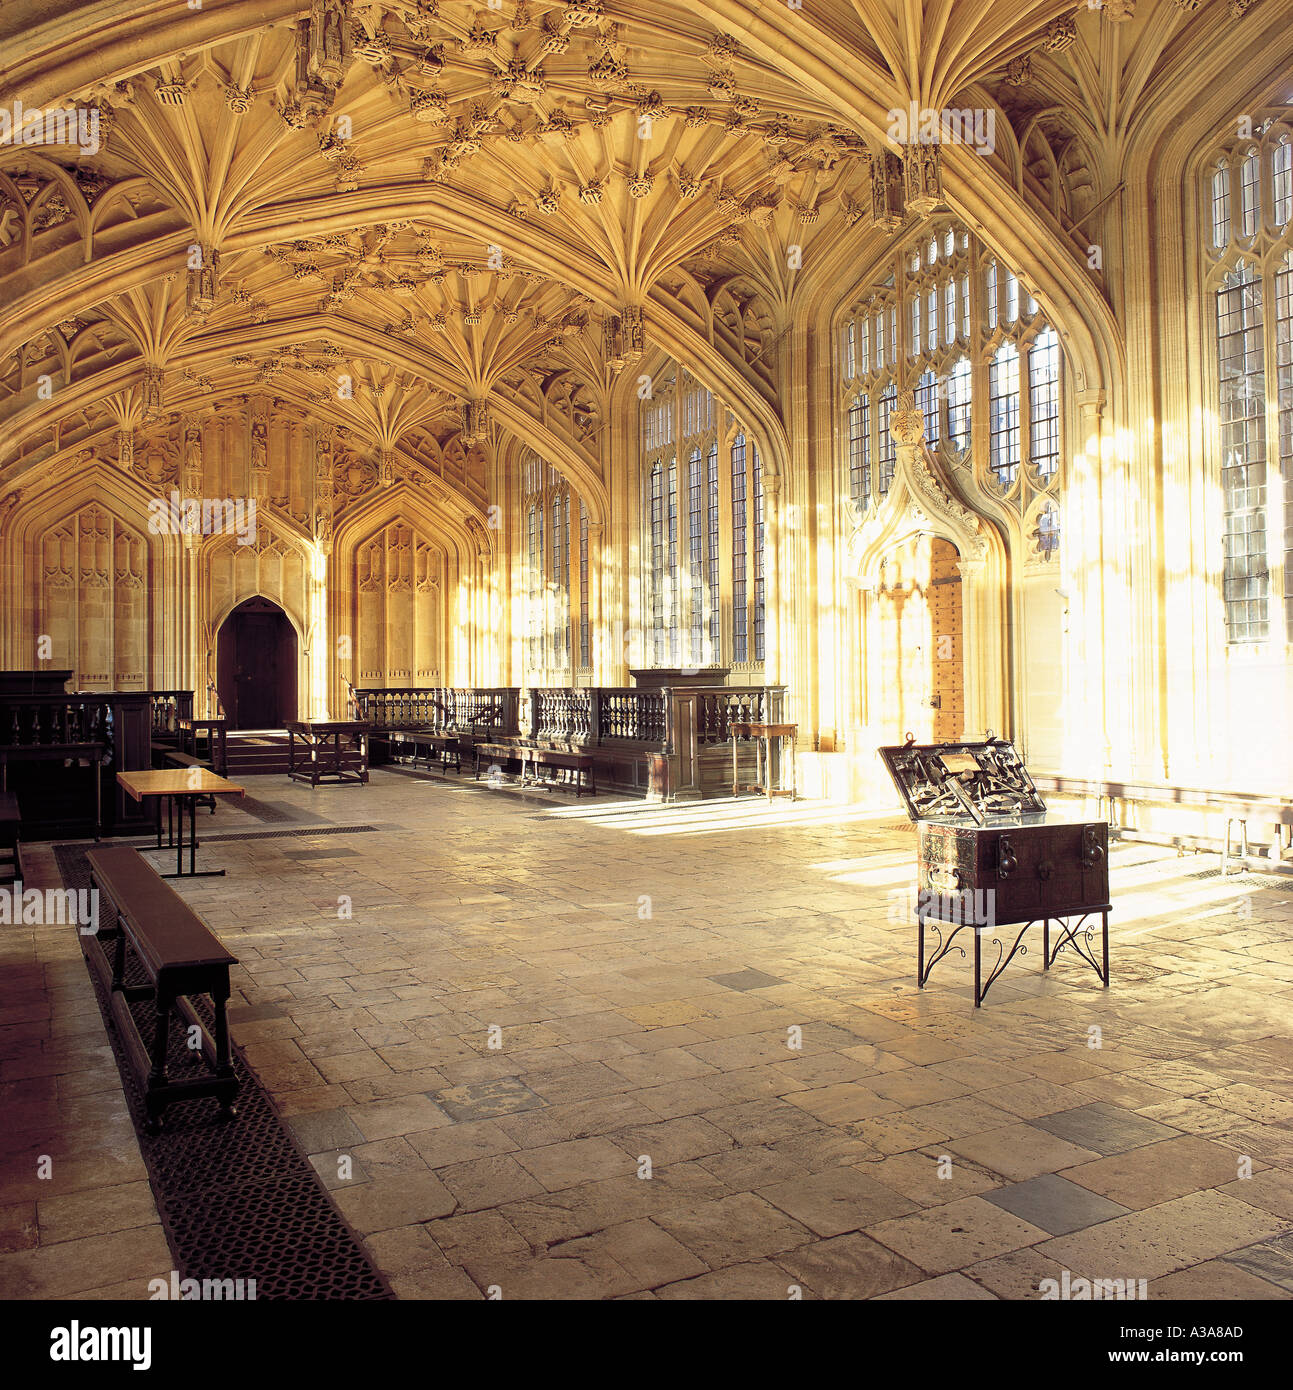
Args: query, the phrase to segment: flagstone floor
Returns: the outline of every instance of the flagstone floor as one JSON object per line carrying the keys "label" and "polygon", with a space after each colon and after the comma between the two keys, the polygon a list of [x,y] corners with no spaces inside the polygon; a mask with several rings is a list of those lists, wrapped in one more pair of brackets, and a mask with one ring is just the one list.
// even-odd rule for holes
{"label": "flagstone floor", "polygon": [[[1046,1280],[1145,1279],[1149,1298],[1278,1299],[1293,1297],[1293,881],[1220,880],[1216,858],[1124,843],[1113,849],[1112,988],[1073,958],[1042,975],[1039,945],[1014,960],[976,1012],[966,962],[953,954],[918,991],[908,902],[915,838],[895,817],[810,803],[719,802],[678,806],[526,795],[378,770],[369,786],[305,788],[278,777],[247,779],[252,794],[302,819],[269,825],[229,805],[200,820],[204,860],[229,872],[180,889],[237,956],[233,1034],[372,1256],[403,1298],[1038,1298]],[[0,1162],[0,1296],[146,1296],[146,1283],[171,1265],[72,929],[0,926],[0,1096],[8,1114]],[[52,1180],[33,1178],[28,1165],[45,1148],[56,1154]],[[34,851],[35,872],[52,873],[52,855]],[[319,835],[327,825],[375,829]]]}

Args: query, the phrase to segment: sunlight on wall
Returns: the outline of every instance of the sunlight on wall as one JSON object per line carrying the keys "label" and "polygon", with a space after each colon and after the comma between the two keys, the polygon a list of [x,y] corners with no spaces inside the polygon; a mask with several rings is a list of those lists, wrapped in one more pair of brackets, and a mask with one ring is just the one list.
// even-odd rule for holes
{"label": "sunlight on wall", "polygon": [[329,678],[332,665],[328,621],[328,581],[329,557],[317,543],[311,546],[306,613],[308,653],[307,683],[309,716],[318,719],[329,719]]}

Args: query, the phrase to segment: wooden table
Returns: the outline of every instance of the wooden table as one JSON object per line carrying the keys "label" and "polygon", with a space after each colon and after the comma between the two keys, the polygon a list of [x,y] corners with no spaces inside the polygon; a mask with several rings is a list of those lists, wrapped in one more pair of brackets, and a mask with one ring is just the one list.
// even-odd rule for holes
{"label": "wooden table", "polygon": [[[776,796],[788,796],[793,802],[797,791],[794,752],[794,741],[797,734],[797,724],[753,722],[733,722],[730,726],[732,745],[732,793],[734,797],[740,794],[737,754],[739,737],[754,739],[756,746],[756,783],[747,785],[745,790],[766,794],[769,801]],[[782,762],[782,788],[772,787],[772,744],[774,739],[778,741]],[[789,742],[790,787],[785,789],[785,754]]]}
{"label": "wooden table", "polygon": [[[369,780],[367,744],[369,725],[361,721],[336,721],[298,720],[284,723],[289,736],[289,776],[294,780],[308,781],[314,787],[323,779],[366,784]],[[308,764],[298,771],[296,744],[298,737],[309,751]],[[343,748],[343,739],[354,744],[354,748]]]}
{"label": "wooden table", "polygon": [[[132,799],[141,803],[147,798],[157,798],[157,848],[161,850],[161,799],[168,799],[168,845],[175,844],[177,851],[177,871],[172,874],[162,874],[163,878],[194,876],[223,876],[225,869],[197,871],[195,866],[196,836],[196,803],[199,798],[227,795],[244,796],[245,788],[203,768],[123,772],[117,773],[117,781]],[[187,802],[189,813],[189,869],[185,871],[183,865],[184,835],[184,807]],[[178,806],[179,835],[173,834],[172,817]]]}

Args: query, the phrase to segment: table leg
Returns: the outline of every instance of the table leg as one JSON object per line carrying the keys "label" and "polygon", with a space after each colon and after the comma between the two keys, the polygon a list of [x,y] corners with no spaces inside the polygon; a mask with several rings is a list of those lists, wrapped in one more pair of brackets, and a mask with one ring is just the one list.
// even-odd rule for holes
{"label": "table leg", "polygon": [[765,788],[766,798],[769,803],[773,800],[772,773],[772,739],[769,735],[765,741],[766,770],[767,774]]}
{"label": "table leg", "polygon": [[[160,875],[165,878],[222,876],[226,873],[225,869],[208,870],[200,871],[196,870],[196,805],[199,793],[178,794],[173,798],[178,804],[179,833],[176,841],[177,859],[177,872]],[[184,801],[188,801],[189,819],[189,871],[183,870],[184,840]]]}

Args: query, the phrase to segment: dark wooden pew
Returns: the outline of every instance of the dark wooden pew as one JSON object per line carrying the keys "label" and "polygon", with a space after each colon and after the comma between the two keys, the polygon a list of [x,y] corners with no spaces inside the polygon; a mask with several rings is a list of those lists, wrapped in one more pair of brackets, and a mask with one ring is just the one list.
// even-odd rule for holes
{"label": "dark wooden pew", "polygon": [[[112,1016],[144,1092],[149,1132],[159,1129],[163,1109],[172,1102],[210,1095],[218,1099],[224,1119],[234,1116],[238,1083],[232,1065],[226,1008],[230,993],[229,968],[237,962],[206,925],[132,847],[110,847],[87,852],[92,884],[115,910],[115,926],[105,929],[101,911],[98,937],[105,953],[88,952],[92,964],[102,973],[108,948],[114,949],[110,986]],[[167,1049],[172,1013],[186,1027],[194,1030],[210,1073],[173,1080],[167,1077]],[[136,1024],[128,1003],[149,998],[156,1005],[151,1053]],[[195,994],[209,995],[215,1011],[214,1040],[188,999]],[[129,986],[124,980],[128,949],[139,960],[148,978],[148,985]]]}
{"label": "dark wooden pew", "polygon": [[[573,785],[577,799],[586,785],[591,794],[596,794],[594,771],[594,758],[589,754],[569,750],[530,745],[522,748],[522,767],[521,782],[532,781],[536,784],[563,790]],[[573,781],[562,782],[559,777],[541,778],[536,771],[527,771],[527,765],[531,770],[540,766],[548,766],[558,771],[572,771],[575,775]]]}
{"label": "dark wooden pew", "polygon": [[21,852],[21,819],[18,800],[15,794],[3,791],[0,795],[0,882],[10,883],[24,876]]}
{"label": "dark wooden pew", "polygon": [[[474,746],[475,778],[480,779],[482,763],[502,765],[513,761],[519,764],[521,785],[531,781],[537,784],[562,789],[573,787],[578,797],[586,787],[592,794],[596,794],[593,755],[575,750],[546,746],[522,739],[505,742],[477,741]],[[540,765],[576,773],[573,781],[563,783],[557,778],[541,778],[536,770]]]}

